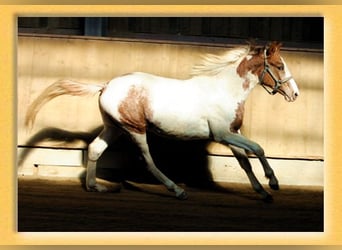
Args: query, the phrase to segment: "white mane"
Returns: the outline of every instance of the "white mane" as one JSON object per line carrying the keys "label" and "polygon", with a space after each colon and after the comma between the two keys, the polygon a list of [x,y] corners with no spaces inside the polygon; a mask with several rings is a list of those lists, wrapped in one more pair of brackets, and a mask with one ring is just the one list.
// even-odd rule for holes
{"label": "white mane", "polygon": [[248,55],[250,51],[250,46],[244,46],[246,47],[241,47],[232,49],[226,52],[221,55],[208,54],[204,56],[202,61],[200,64],[193,66],[191,74],[192,76],[205,75],[211,76],[219,73],[229,65],[234,63],[240,59]]}

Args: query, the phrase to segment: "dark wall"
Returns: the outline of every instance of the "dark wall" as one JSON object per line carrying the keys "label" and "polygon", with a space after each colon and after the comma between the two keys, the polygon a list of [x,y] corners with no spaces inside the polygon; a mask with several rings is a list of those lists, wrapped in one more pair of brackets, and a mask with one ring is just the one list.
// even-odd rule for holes
{"label": "dark wall", "polygon": [[148,17],[144,18],[138,17],[102,18],[72,17],[18,17],[18,27],[19,33],[31,33],[52,34],[75,35],[100,36],[109,37],[122,37],[142,39],[149,39],[179,41],[185,41],[209,43],[239,43],[241,40],[254,39],[261,42],[273,40],[281,41],[290,47],[323,48],[323,36],[324,19],[321,17],[195,17],[191,18],[185,17]]}

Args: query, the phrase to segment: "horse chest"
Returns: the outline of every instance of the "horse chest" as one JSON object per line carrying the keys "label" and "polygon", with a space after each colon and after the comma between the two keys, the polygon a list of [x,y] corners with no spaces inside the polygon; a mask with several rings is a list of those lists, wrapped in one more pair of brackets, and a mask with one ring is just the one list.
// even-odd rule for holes
{"label": "horse chest", "polygon": [[232,103],[228,105],[217,107],[210,112],[210,115],[208,120],[213,134],[215,130],[218,133],[226,133],[227,131],[235,133],[241,128],[243,122],[244,110],[244,101],[241,101],[236,103]]}
{"label": "horse chest", "polygon": [[241,102],[237,104],[237,108],[235,110],[235,115],[234,119],[230,124],[230,131],[236,133],[241,127],[243,122],[244,108],[244,101]]}

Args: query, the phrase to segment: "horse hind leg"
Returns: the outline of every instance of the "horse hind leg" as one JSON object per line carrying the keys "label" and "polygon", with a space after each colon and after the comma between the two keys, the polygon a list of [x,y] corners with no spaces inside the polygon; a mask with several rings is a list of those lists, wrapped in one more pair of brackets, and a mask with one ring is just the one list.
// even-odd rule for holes
{"label": "horse hind leg", "polygon": [[89,144],[88,151],[88,156],[86,176],[86,188],[88,191],[95,192],[106,192],[108,188],[96,182],[96,173],[97,161],[106,149],[110,143],[112,141],[118,137],[118,132],[114,131],[114,129],[110,127],[105,126],[101,133]]}
{"label": "horse hind leg", "polygon": [[148,146],[146,134],[132,133],[131,134],[131,135],[134,140],[139,147],[142,153],[147,165],[147,169],[162,183],[166,186],[169,191],[171,191],[175,192],[177,198],[182,200],[187,199],[187,195],[184,189],[181,188],[177,185],[160,171],[156,166],[153,160],[149,150],[149,146]]}

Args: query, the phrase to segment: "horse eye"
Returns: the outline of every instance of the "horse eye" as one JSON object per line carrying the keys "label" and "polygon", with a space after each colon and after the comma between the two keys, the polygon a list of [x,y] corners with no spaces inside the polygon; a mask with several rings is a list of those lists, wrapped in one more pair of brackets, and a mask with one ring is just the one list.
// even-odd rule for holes
{"label": "horse eye", "polygon": [[280,66],[278,66],[278,70],[283,71],[284,70],[284,66],[282,65]]}

